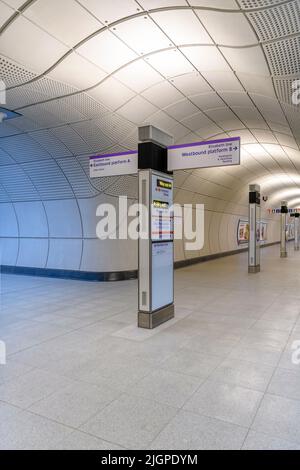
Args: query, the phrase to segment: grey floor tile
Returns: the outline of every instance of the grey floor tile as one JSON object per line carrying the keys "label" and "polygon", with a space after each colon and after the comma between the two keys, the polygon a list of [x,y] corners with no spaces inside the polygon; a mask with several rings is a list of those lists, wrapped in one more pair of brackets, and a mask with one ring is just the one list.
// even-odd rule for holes
{"label": "grey floor tile", "polygon": [[254,431],[250,431],[246,439],[242,448],[244,450],[299,450],[300,446],[294,442],[290,442],[282,439],[275,438],[259,432]]}
{"label": "grey floor tile", "polygon": [[168,359],[161,363],[161,368],[180,373],[199,377],[201,378],[210,375],[223,360],[218,356],[214,356],[189,350],[184,348],[182,348],[175,354]]}
{"label": "grey floor tile", "polygon": [[253,419],[263,396],[261,392],[256,391],[230,384],[217,382],[210,380],[203,384],[200,388],[185,405],[183,409],[193,412],[242,426],[249,427]]}
{"label": "grey floor tile", "polygon": [[52,450],[120,450],[124,449],[124,448],[115,444],[104,441],[94,436],[78,431],[74,431],[64,439],[60,442],[54,446]]}
{"label": "grey floor tile", "polygon": [[52,394],[48,397],[36,403],[29,408],[30,411],[58,422],[62,424],[77,428],[83,424],[121,394],[119,392],[107,386],[98,386],[80,383],[75,383]]}
{"label": "grey floor tile", "polygon": [[270,436],[300,444],[300,403],[299,401],[273,395],[269,394],[266,394],[263,399],[252,426],[252,430],[264,433]]}
{"label": "grey floor tile", "polygon": [[247,433],[247,429],[245,428],[204,416],[200,416],[186,411],[180,411],[176,416],[164,429],[151,444],[151,449],[186,450],[236,450],[240,449]]}
{"label": "grey floor tile", "polygon": [[130,389],[128,387],[127,392],[146,399],[152,400],[178,408],[182,407],[185,403],[199,387],[204,381],[206,377],[194,377],[161,369],[153,372],[135,384],[135,386]]}
{"label": "grey floor tile", "polygon": [[132,396],[122,395],[121,397],[109,405],[101,412],[84,425],[82,426],[82,430],[99,438],[122,446],[131,449],[135,449],[139,448],[143,449],[147,448],[156,436],[176,414],[176,409],[156,402]]}
{"label": "grey floor tile", "polygon": [[278,368],[275,372],[273,377],[268,388],[268,393],[284,397],[293,399],[300,400],[300,371],[291,371],[284,369]]}
{"label": "grey floor tile", "polygon": [[274,367],[269,366],[262,364],[245,361],[237,359],[225,359],[211,375],[212,380],[234,384],[243,387],[263,392],[266,390],[274,371]]}
{"label": "grey floor tile", "polygon": [[52,393],[70,384],[70,380],[52,373],[46,372],[38,369],[34,369],[26,374],[1,385],[0,388],[0,400],[19,407],[22,408],[27,408],[36,402],[46,397]]}
{"label": "grey floor tile", "polygon": [[4,421],[0,421],[0,450],[31,450],[38,449],[45,450],[54,446],[69,434],[72,432],[72,429],[66,427],[25,411],[21,411],[16,415],[10,417]]}

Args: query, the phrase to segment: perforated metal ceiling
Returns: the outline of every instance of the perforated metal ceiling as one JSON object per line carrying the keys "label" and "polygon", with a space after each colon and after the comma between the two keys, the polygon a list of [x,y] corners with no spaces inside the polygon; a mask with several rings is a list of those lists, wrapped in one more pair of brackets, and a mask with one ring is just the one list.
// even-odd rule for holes
{"label": "perforated metal ceiling", "polygon": [[[298,170],[293,152],[300,158],[300,108],[292,103],[293,81],[300,77],[300,5],[298,0],[226,0],[210,2],[206,0],[97,0],[69,0],[65,2],[49,0],[10,3],[0,0],[0,7],[19,8],[9,19],[0,36],[0,77],[7,85],[7,106],[20,112],[24,116],[1,126],[0,134],[1,199],[19,200],[76,197],[91,197],[102,191],[115,196],[125,192],[134,198],[136,194],[134,177],[90,181],[88,177],[88,154],[135,148],[137,144],[136,126],[145,123],[152,123],[174,134],[177,143],[229,135],[241,135],[244,145],[251,143],[256,147],[244,148],[240,179],[234,169],[228,169],[237,185],[252,178],[249,162],[254,160],[262,175],[267,171],[271,175],[285,173],[294,183]],[[260,144],[278,145],[280,152],[267,152]],[[9,178],[9,183],[1,180],[9,177],[7,168],[17,173],[17,179]],[[20,174],[24,174],[24,183],[20,189]],[[43,180],[43,171],[48,174],[49,180]]]}

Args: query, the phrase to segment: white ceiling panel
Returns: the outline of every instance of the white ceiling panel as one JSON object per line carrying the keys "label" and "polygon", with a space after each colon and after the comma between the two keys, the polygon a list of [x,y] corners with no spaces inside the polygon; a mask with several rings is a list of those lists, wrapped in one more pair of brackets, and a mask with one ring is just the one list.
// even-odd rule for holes
{"label": "white ceiling panel", "polygon": [[[291,147],[294,149],[298,149],[298,147],[294,138],[291,136],[279,133],[275,133],[276,137],[281,145]],[[300,164],[300,161],[299,162]]]}
{"label": "white ceiling panel", "polygon": [[220,127],[213,123],[209,125],[202,127],[197,130],[197,134],[198,134],[204,139],[208,139],[213,137],[214,136],[221,134],[223,131]]}
{"label": "white ceiling panel", "polygon": [[193,64],[199,71],[230,71],[230,67],[226,62],[222,55],[215,46],[194,46],[192,47],[187,47],[181,48],[183,53]]}
{"label": "white ceiling panel", "polygon": [[79,89],[85,89],[92,86],[96,84],[104,78],[107,74],[98,67],[79,55],[75,52],[73,52],[69,55],[50,72],[49,76],[54,79],[68,84],[76,87]]}
{"label": "white ceiling panel", "polygon": [[171,81],[179,90],[187,96],[212,91],[211,87],[208,84],[201,76],[199,73],[195,72],[193,73],[186,74],[173,78]]}
{"label": "white ceiling panel", "polygon": [[167,81],[163,81],[147,90],[142,94],[145,98],[157,106],[163,108],[172,104],[178,101],[182,100],[183,96],[178,90]]}
{"label": "white ceiling panel", "polygon": [[20,15],[2,34],[0,38],[0,47],[1,53],[25,66],[40,72],[44,71],[50,67],[68,51],[67,47]]}
{"label": "white ceiling panel", "polygon": [[268,96],[275,97],[274,87],[272,81],[270,77],[256,75],[254,74],[246,74],[237,72],[237,75],[248,92],[260,94]]}
{"label": "white ceiling panel", "polygon": [[286,119],[282,110],[277,100],[272,98],[254,94],[250,95],[258,108],[266,120],[273,120],[283,125],[287,124]]}
{"label": "white ceiling panel", "polygon": [[101,84],[91,90],[87,91],[89,95],[98,101],[102,103],[113,111],[122,106],[128,101],[135,96],[135,93],[117,80],[112,77],[110,77]]}
{"label": "white ceiling panel", "polygon": [[278,143],[276,138],[272,131],[263,130],[253,129],[252,132],[255,137],[259,142],[263,143],[267,143],[276,144]]}
{"label": "white ceiling panel", "polygon": [[169,116],[163,111],[158,111],[158,112],[152,115],[151,116],[151,124],[167,132],[171,129],[177,124],[175,120]]}
{"label": "white ceiling panel", "polygon": [[144,16],[138,17],[116,25],[113,30],[117,36],[140,55],[167,48],[173,45],[164,33],[156,25],[148,15]]}
{"label": "white ceiling panel", "polygon": [[61,41],[71,47],[75,45],[87,37],[94,32],[101,28],[101,26],[97,20],[77,3],[73,0],[38,0],[32,4],[29,8],[25,10],[24,15],[25,16],[54,36]]}
{"label": "white ceiling panel", "polygon": [[183,56],[178,50],[174,49],[166,51],[159,52],[146,58],[152,66],[163,75],[167,78],[173,77],[194,71],[194,69],[190,63]]}
{"label": "white ceiling panel", "polygon": [[210,44],[213,42],[202,25],[200,23],[196,15],[190,10],[168,10],[163,12],[155,13],[151,15],[155,21],[164,31],[168,36],[176,45],[193,44]]}
{"label": "white ceiling panel", "polygon": [[127,86],[138,93],[162,81],[163,81],[163,77],[147,63],[143,60],[139,60],[123,68],[115,74],[115,77]]}
{"label": "white ceiling panel", "polygon": [[210,92],[212,93],[203,93],[195,95],[189,96],[190,100],[200,108],[205,110],[207,109],[211,109],[224,106],[224,103],[220,97],[214,92]]}
{"label": "white ceiling panel", "polygon": [[24,4],[24,0],[2,0],[2,3],[4,3],[16,10]]}
{"label": "white ceiling panel", "polygon": [[197,131],[199,129],[212,124],[211,120],[202,113],[200,112],[197,113],[182,120],[182,124],[183,124],[187,127],[193,131]]}
{"label": "white ceiling panel", "polygon": [[78,1],[104,24],[110,23],[114,22],[118,20],[137,13],[140,9],[137,4],[134,0],[80,0]]}
{"label": "white ceiling panel", "polygon": [[233,46],[241,46],[253,44],[257,44],[257,39],[248,22],[242,13],[228,13],[212,11],[199,11],[198,9],[197,14],[204,25],[205,26],[215,42],[220,45]]}
{"label": "white ceiling panel", "polygon": [[189,100],[185,99],[170,106],[166,108],[165,109],[166,112],[174,118],[178,120],[180,120],[191,115],[196,113],[199,111],[197,107],[190,102]]}
{"label": "white ceiling panel", "polygon": [[233,72],[203,72],[203,75],[214,89],[218,91],[244,91],[241,85],[236,77]]}
{"label": "white ceiling panel", "polygon": [[1,2],[0,5],[0,26],[2,26],[15,12],[14,10],[7,5]]}
{"label": "white ceiling panel", "polygon": [[177,6],[185,6],[187,5],[185,0],[139,0],[139,2],[145,10],[151,10],[159,8]]}
{"label": "white ceiling panel", "polygon": [[214,0],[212,4],[212,0],[190,0],[189,2],[191,6],[210,7],[214,6],[213,7],[217,9],[239,9],[235,0]]}
{"label": "white ceiling panel", "polygon": [[255,138],[250,131],[243,129],[236,131],[230,131],[229,134],[230,136],[235,137],[240,137],[242,142],[242,145],[247,144],[256,143],[256,139]]}
{"label": "white ceiling panel", "polygon": [[260,46],[255,46],[255,47],[239,49],[237,48],[221,48],[222,52],[230,64],[234,71],[239,72],[252,74],[255,72],[256,75],[260,75],[269,76],[269,71],[268,66],[264,55]]}
{"label": "white ceiling panel", "polygon": [[175,143],[181,142],[181,138],[182,140],[186,135],[190,134],[190,130],[188,129],[184,126],[178,123],[170,130],[170,132],[172,136],[173,134]]}
{"label": "white ceiling panel", "polygon": [[135,59],[138,56],[109,31],[105,31],[89,40],[77,49],[77,52],[81,55],[97,65],[106,72],[110,73],[116,70],[120,67]]}
{"label": "white ceiling panel", "polygon": [[240,107],[253,106],[253,105],[249,97],[246,92],[220,92],[220,94],[226,103],[230,106],[236,106]]}
{"label": "white ceiling panel", "polygon": [[157,108],[147,101],[139,96],[137,96],[131,100],[123,106],[118,110],[118,114],[137,124],[141,123],[146,119],[152,114],[154,114],[157,110]]}

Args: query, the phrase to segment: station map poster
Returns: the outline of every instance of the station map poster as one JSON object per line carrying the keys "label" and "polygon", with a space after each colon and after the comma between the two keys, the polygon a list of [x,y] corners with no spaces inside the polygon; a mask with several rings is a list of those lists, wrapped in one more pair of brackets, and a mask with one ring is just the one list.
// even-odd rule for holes
{"label": "station map poster", "polygon": [[[250,231],[249,224],[248,220],[244,219],[240,219],[238,225],[237,235],[237,239],[238,245],[248,244],[249,240],[249,235]],[[260,241],[261,243],[265,243],[267,242],[268,232],[268,223],[261,220],[260,224],[257,224],[257,241]]]}

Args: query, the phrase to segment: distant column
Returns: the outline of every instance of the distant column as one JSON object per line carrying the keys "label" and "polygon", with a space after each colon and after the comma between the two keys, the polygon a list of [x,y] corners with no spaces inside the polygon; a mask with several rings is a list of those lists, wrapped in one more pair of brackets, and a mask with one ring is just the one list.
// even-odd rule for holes
{"label": "distant column", "polygon": [[299,221],[300,215],[297,211],[294,216],[295,216],[294,223],[295,231],[294,229],[295,235],[295,240],[294,247],[295,251],[299,251]]}
{"label": "distant column", "polygon": [[249,240],[248,263],[248,273],[255,273],[260,272],[260,186],[255,184],[249,185]]}
{"label": "distant column", "polygon": [[288,208],[287,201],[281,201],[281,234],[280,253],[280,257],[282,258],[286,258],[287,256],[286,236],[286,221],[288,210]]}

